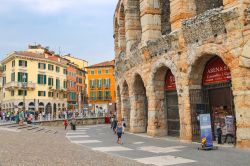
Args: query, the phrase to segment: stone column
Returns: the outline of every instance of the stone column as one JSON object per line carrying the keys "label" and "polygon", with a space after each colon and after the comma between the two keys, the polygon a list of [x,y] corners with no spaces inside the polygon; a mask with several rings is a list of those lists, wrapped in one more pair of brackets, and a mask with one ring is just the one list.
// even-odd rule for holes
{"label": "stone column", "polygon": [[141,0],[140,10],[141,12],[141,17],[142,35],[142,44],[146,44],[147,41],[152,40],[159,39],[157,38],[161,37],[161,14],[160,5],[158,0]]}
{"label": "stone column", "polygon": [[126,38],[126,52],[130,52],[130,49],[133,44],[137,42],[139,43],[141,38],[141,30],[140,13],[140,0],[127,0],[127,2],[125,12],[125,20]]}
{"label": "stone column", "polygon": [[170,0],[170,7],[171,13],[170,17],[171,27],[172,31],[174,31],[180,28],[181,28],[181,24],[182,20],[187,19],[196,15],[196,9],[195,0]]}
{"label": "stone column", "polygon": [[121,5],[118,15],[118,46],[120,50],[125,50],[126,46],[125,28],[125,14],[124,7],[125,6]]}
{"label": "stone column", "polygon": [[130,112],[131,108],[129,96],[127,96],[123,94],[122,96],[121,94],[121,111],[122,119],[123,117],[126,123],[126,128],[129,129],[130,123]]}
{"label": "stone column", "polygon": [[238,68],[231,71],[232,77],[232,86],[234,98],[235,111],[236,117],[236,129],[237,127],[236,134],[236,146],[240,148],[250,148],[250,114],[249,110],[250,106],[250,83],[249,85],[250,79],[250,70],[245,68]]}

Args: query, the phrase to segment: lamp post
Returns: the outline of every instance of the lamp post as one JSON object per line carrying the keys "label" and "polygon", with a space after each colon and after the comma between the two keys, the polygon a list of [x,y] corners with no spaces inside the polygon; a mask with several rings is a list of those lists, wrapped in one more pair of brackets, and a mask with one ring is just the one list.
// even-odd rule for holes
{"label": "lamp post", "polygon": [[25,85],[26,77],[25,72],[23,75],[23,110],[25,113],[25,93],[26,85],[25,87],[26,83]]}

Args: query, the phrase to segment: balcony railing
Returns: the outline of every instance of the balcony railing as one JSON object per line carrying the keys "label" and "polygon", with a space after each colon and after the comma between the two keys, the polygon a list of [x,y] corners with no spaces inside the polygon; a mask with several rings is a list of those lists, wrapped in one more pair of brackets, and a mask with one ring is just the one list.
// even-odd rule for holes
{"label": "balcony railing", "polygon": [[96,101],[98,100],[109,101],[113,99],[110,97],[89,97],[89,101]]}
{"label": "balcony railing", "polygon": [[4,88],[7,90],[12,90],[16,88],[21,89],[25,88],[26,89],[31,90],[35,89],[36,85],[35,83],[29,82],[24,82],[26,83],[20,82],[10,82],[6,84],[5,84]]}

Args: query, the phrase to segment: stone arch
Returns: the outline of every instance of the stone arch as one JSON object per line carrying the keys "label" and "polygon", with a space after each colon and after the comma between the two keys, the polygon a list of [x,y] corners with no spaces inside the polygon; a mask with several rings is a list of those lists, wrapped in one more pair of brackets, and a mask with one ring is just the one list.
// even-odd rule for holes
{"label": "stone arch", "polygon": [[223,6],[223,0],[195,0],[196,10],[197,15],[202,13],[206,11],[214,8],[219,8],[217,7]]}
{"label": "stone arch", "polygon": [[137,73],[136,73],[133,78],[133,85],[132,83],[133,89],[133,93],[132,91],[133,96],[131,100],[131,104],[130,127],[130,131],[140,133],[147,132],[148,122],[148,100],[146,91],[146,87],[144,82],[141,76]]}
{"label": "stone arch", "polygon": [[[215,126],[216,126],[215,122],[218,121],[213,119],[214,112],[216,112],[217,108],[228,110],[229,115],[229,111],[235,119],[235,108],[233,96],[233,90],[231,81],[233,78],[232,72],[234,61],[234,60],[238,58],[234,58],[229,54],[225,52],[220,52],[217,48],[217,52],[207,51],[209,52],[200,52],[193,62],[190,68],[189,77],[189,83],[190,87],[189,91],[190,107],[190,117],[192,129],[192,138],[195,142],[200,139],[200,130],[198,124],[197,116],[200,114],[206,114],[210,113],[212,121],[212,130],[214,131]],[[210,64],[216,60],[221,62],[225,67],[221,68],[227,71],[230,75],[230,79],[225,81],[217,82],[212,82],[208,84],[204,83],[204,76],[207,72],[205,73],[206,70],[209,71],[206,67]],[[220,96],[221,98],[217,97]]]}
{"label": "stone arch", "polygon": [[121,98],[121,107],[122,117],[125,121],[126,125],[126,129],[128,129],[129,131],[130,125],[130,116],[131,106],[129,92],[129,87],[127,82],[126,79],[123,83],[122,87]]}
{"label": "stone arch", "polygon": [[170,33],[171,31],[170,13],[171,12],[170,7],[170,0],[159,0],[161,12],[161,29],[162,35],[165,35]]}
{"label": "stone arch", "polygon": [[118,11],[118,22],[117,20],[118,26],[118,46],[120,51],[126,50],[126,37],[125,32],[126,34],[125,23],[125,10],[124,5],[122,2]]}
{"label": "stone arch", "polygon": [[30,102],[28,106],[28,110],[35,111],[35,103],[34,102]]}

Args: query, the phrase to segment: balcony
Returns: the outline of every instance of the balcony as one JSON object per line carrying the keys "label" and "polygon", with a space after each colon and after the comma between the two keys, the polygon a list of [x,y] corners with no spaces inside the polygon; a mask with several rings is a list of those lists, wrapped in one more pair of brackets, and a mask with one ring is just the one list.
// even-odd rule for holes
{"label": "balcony", "polygon": [[49,86],[49,90],[54,91],[56,91],[67,92],[67,88],[61,87],[59,87]]}
{"label": "balcony", "polygon": [[113,99],[110,97],[89,97],[89,101],[109,101]]}
{"label": "balcony", "polygon": [[24,83],[20,82],[10,82],[8,83],[4,86],[5,90],[14,90],[15,88],[19,89],[23,89],[24,88],[28,90],[34,90],[36,88],[36,84],[31,82]]}

